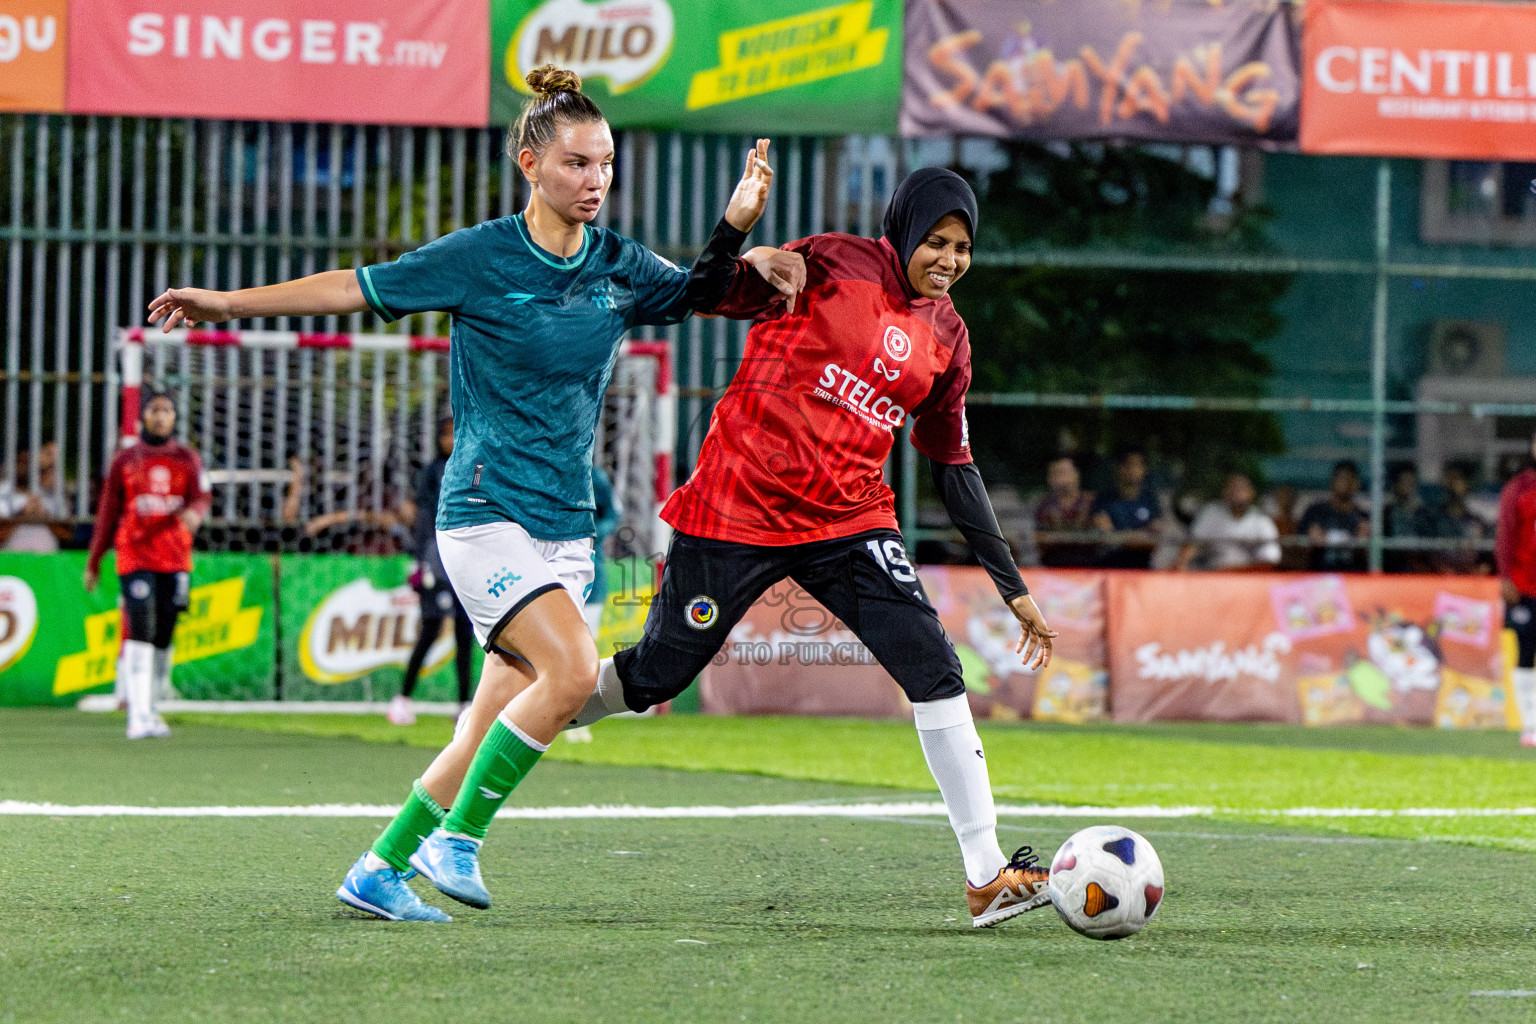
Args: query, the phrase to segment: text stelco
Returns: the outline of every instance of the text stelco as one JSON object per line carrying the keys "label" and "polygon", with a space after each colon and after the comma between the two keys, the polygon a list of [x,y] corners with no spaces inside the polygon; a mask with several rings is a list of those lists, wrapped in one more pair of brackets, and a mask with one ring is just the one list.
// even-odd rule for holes
{"label": "text stelco", "polygon": [[882,427],[899,428],[904,422],[907,414],[905,409],[885,395],[876,396],[876,387],[838,364],[829,362],[824,367],[815,392],[816,396],[855,413],[870,422]]}

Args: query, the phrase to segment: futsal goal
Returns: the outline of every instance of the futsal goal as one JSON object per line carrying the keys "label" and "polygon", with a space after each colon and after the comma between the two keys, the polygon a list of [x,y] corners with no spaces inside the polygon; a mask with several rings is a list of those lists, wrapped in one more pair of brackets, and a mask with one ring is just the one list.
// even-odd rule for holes
{"label": "futsal goal", "polygon": [[[110,361],[109,399],[120,408],[106,411],[113,447],[137,441],[142,396],[149,387],[169,393],[177,404],[179,438],[200,453],[215,499],[208,525],[231,546],[275,536],[273,528],[316,521],[318,517],[366,519],[398,508],[410,495],[415,468],[434,457],[438,419],[448,413],[448,338],[376,333],[332,333],[126,328],[116,331],[117,360]],[[611,477],[622,516],[609,554],[647,556],[664,552],[670,535],[656,514],[671,489],[676,405],[670,346],[666,341],[630,340],[621,346],[596,433],[594,457]]]}

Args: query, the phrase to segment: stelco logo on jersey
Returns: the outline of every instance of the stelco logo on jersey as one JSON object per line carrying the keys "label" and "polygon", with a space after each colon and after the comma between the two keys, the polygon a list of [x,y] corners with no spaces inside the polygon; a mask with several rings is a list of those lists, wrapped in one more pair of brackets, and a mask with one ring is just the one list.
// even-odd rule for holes
{"label": "stelco logo on jersey", "polygon": [[898,428],[904,423],[907,411],[886,395],[877,395],[875,386],[835,363],[828,362],[824,367],[818,387],[813,390],[816,396],[855,413],[871,424],[885,429]]}
{"label": "stelco logo on jersey", "polygon": [[170,469],[162,465],[153,465],[147,469],[148,486],[151,493],[142,493],[135,496],[134,505],[136,512],[141,516],[160,516],[173,515],[181,511],[185,504],[185,496],[171,494],[172,476]]}
{"label": "stelco logo on jersey", "polygon": [[572,70],[584,79],[605,78],[613,95],[621,94],[643,83],[664,64],[673,47],[674,15],[666,0],[609,0],[603,3],[587,3],[582,0],[551,0],[535,9],[517,28],[504,57],[504,72],[508,82],[524,94],[530,92],[524,79],[527,72],[550,62]]}

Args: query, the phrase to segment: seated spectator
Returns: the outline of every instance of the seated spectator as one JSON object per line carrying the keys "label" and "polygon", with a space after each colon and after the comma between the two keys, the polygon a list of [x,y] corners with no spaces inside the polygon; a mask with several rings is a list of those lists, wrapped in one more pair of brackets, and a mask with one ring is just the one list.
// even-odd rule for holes
{"label": "seated spectator", "polygon": [[[1447,467],[1441,480],[1445,495],[1443,503],[1435,507],[1422,509],[1417,526],[1417,535],[1429,538],[1481,541],[1493,535],[1490,526],[1468,508],[1467,499],[1472,487],[1472,473],[1464,466],[1453,464]],[[1444,574],[1485,574],[1491,572],[1491,565],[1476,549],[1469,547],[1461,550],[1435,550],[1426,553],[1424,570]]]}
{"label": "seated spectator", "polygon": [[[1296,507],[1299,496],[1296,486],[1289,484],[1280,484],[1272,490],[1267,501],[1267,512],[1271,517],[1281,538],[1295,537],[1299,533]],[[1281,544],[1281,559],[1278,568],[1284,571],[1301,571],[1306,569],[1308,560],[1306,550],[1298,544]]]}
{"label": "seated spectator", "polygon": [[[362,506],[373,491],[373,461],[365,455],[357,461],[356,487],[351,494],[332,492],[333,511],[323,511],[324,475],[320,470],[318,460],[309,468],[298,457],[290,457],[289,464],[290,479],[282,508],[285,522],[303,522],[299,543],[300,550],[307,552],[365,555],[390,555],[409,550],[410,530],[417,511],[407,496],[399,496],[392,506],[377,510]],[[350,509],[342,507],[350,497],[358,506]],[[392,491],[386,484],[386,495]]]}
{"label": "seated spectator", "polygon": [[1360,487],[1359,467],[1351,460],[1343,460],[1335,464],[1331,473],[1329,497],[1314,503],[1307,509],[1298,525],[1298,530],[1307,536],[1312,545],[1308,567],[1314,572],[1365,571],[1367,563],[1365,549],[1350,545],[1352,541],[1368,538],[1370,531],[1369,515],[1357,505],[1357,497]]}
{"label": "seated spectator", "polygon": [[1087,532],[1093,530],[1093,516],[1094,494],[1081,490],[1081,476],[1075,461],[1069,456],[1060,456],[1050,462],[1047,468],[1048,492],[1035,509],[1034,521],[1041,565],[1049,567],[1078,567],[1096,565],[1097,547],[1091,544],[1052,541],[1048,535],[1054,532]]}
{"label": "seated spectator", "polygon": [[[1420,530],[1427,507],[1420,496],[1418,475],[1415,468],[1408,464],[1400,464],[1391,473],[1391,499],[1383,511],[1384,536],[1389,538],[1408,539],[1423,536]],[[1383,568],[1388,572],[1402,572],[1425,571],[1423,552],[1409,550],[1389,549],[1384,553]]]}
{"label": "seated spectator", "polygon": [[1160,504],[1148,481],[1148,465],[1145,453],[1137,447],[1121,450],[1116,460],[1114,489],[1096,499],[1093,505],[1093,527],[1103,532],[1135,534],[1101,548],[1099,564],[1105,567],[1122,568],[1148,568],[1159,536],[1166,524]]}
{"label": "seated spectator", "polygon": [[61,521],[66,518],[65,502],[58,488],[58,444],[50,440],[37,449],[37,488],[28,491],[31,451],[17,451],[16,478],[13,484],[0,484],[0,550],[11,552],[50,553],[58,551],[61,538],[67,540],[71,535],[70,528]]}
{"label": "seated spectator", "polygon": [[1196,516],[1190,529],[1190,539],[1181,550],[1175,567],[1182,569],[1194,568],[1221,571],[1274,568],[1281,560],[1276,524],[1254,505],[1256,492],[1251,480],[1240,472],[1227,477],[1221,500],[1205,505]]}

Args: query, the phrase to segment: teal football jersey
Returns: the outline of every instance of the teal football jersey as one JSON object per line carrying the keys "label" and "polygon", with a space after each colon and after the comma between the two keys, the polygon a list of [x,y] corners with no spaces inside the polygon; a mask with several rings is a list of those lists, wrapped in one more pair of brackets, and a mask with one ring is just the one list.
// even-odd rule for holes
{"label": "teal football jersey", "polygon": [[455,445],[443,481],[436,522],[439,530],[499,521],[514,521],[540,540],[568,540],[594,535],[594,506],[590,465],[594,433],[621,337],[634,326],[675,324],[687,316],[686,273],[628,237],[587,225],[579,252],[564,259],[536,246],[520,213],[454,232],[390,262],[358,269],[358,280],[370,307],[388,322],[416,312],[443,311],[451,314],[450,394],[455,420]]}

